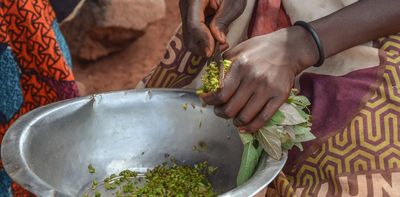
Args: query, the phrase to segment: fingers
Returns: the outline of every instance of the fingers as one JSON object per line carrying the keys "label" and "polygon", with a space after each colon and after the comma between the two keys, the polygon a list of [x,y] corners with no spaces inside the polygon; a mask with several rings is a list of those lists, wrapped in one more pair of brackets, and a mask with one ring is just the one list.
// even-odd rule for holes
{"label": "fingers", "polygon": [[183,37],[185,47],[194,54],[205,57],[210,57],[213,52],[214,44],[214,39],[209,29],[206,24],[205,18],[205,14],[207,6],[209,2],[208,0],[181,0],[180,5],[182,24]]}
{"label": "fingers", "polygon": [[229,48],[229,44],[227,42],[225,43],[220,45],[220,50],[223,51],[227,50]]}
{"label": "fingers", "polygon": [[236,92],[229,100],[226,105],[217,106],[215,107],[215,111],[216,115],[225,118],[233,118],[237,116],[237,115],[240,111],[246,104],[248,100],[249,100],[253,93],[253,88],[249,82],[247,81],[243,81],[240,85]]}
{"label": "fingers", "polygon": [[255,92],[253,96],[248,100],[246,106],[243,107],[240,113],[235,116],[234,123],[237,126],[243,126],[249,124],[260,112],[266,104],[268,101],[272,100],[271,95],[272,94],[268,94],[268,91],[262,91],[263,87],[262,88],[258,88],[259,90]]}
{"label": "fingers", "polygon": [[224,118],[234,118],[234,124],[247,131],[256,131],[265,125],[266,123],[286,100],[292,86],[290,80],[279,83],[273,83],[277,80],[269,80],[271,77],[276,79],[276,75],[270,72],[279,72],[273,69],[265,69],[265,62],[261,62],[255,63],[255,58],[249,59],[246,54],[241,54],[240,48],[227,51],[224,55],[225,59],[229,59],[233,62],[224,80],[224,87],[213,94],[206,95],[203,99],[207,104],[215,105],[215,114]]}
{"label": "fingers", "polygon": [[[264,126],[265,126],[266,123],[274,114],[285,101],[286,99],[286,97],[272,97],[267,103],[263,109],[257,116],[257,117],[252,120],[251,121],[250,123],[246,125],[241,127],[243,129],[250,132],[255,132],[257,131]],[[247,115],[243,115],[244,118]]]}
{"label": "fingers", "polygon": [[210,57],[213,53],[214,48],[215,44],[214,40],[206,25],[205,24],[201,24],[192,26],[194,25],[188,27],[189,29],[183,35],[185,47],[191,52],[196,55],[204,57]]}
{"label": "fingers", "polygon": [[247,2],[247,0],[222,0],[222,2],[219,6],[217,11],[212,21],[211,20],[210,28],[211,32],[215,39],[223,44],[227,43],[226,42],[226,35],[229,25],[242,14],[245,9]]}

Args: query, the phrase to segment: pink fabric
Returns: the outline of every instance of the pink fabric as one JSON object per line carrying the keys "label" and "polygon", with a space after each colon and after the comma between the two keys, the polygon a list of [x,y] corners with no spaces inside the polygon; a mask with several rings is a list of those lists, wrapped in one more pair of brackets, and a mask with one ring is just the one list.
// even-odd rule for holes
{"label": "pink fabric", "polygon": [[[385,68],[378,65],[375,67],[355,71],[343,76],[333,76],[321,75],[310,73],[305,73],[300,77],[301,90],[300,94],[301,94],[309,98],[312,104],[312,132],[317,138],[316,140],[304,143],[303,144],[305,150],[309,150],[314,145],[324,140],[340,130],[344,129],[358,112],[370,95],[370,93],[377,88],[376,86],[379,79],[379,71]],[[288,164],[294,164],[301,152],[296,148],[289,152]]]}
{"label": "pink fabric", "polygon": [[281,0],[259,0],[254,10],[252,19],[250,23],[249,33],[249,37],[253,37],[273,32],[282,28],[287,27],[291,25],[289,18],[286,14],[283,7]]}

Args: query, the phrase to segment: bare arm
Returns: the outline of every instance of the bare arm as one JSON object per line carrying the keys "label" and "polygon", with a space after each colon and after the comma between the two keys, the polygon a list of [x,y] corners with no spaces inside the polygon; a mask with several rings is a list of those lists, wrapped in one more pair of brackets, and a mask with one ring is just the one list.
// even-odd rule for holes
{"label": "bare arm", "polygon": [[[232,60],[233,64],[224,81],[225,86],[215,94],[205,95],[204,100],[209,104],[216,106],[216,115],[227,118],[234,118],[234,123],[249,131],[255,131],[262,127],[266,122],[286,100],[295,80],[295,76],[305,69],[315,64],[319,57],[316,45],[309,32],[298,26],[294,26],[265,35],[252,38],[242,43],[225,53],[225,58]],[[344,50],[379,37],[400,32],[400,0],[362,0],[354,4],[325,17],[310,23],[316,30],[324,46],[325,56],[329,57]]]}
{"label": "bare arm", "polygon": [[342,51],[352,47],[380,37],[400,32],[400,0],[362,0],[332,14],[312,22],[310,23],[316,30],[323,44],[326,57],[329,57]]}

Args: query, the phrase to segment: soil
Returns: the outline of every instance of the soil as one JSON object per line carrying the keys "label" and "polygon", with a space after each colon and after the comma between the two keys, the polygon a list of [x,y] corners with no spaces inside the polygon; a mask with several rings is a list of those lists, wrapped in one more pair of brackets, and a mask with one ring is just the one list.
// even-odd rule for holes
{"label": "soil", "polygon": [[178,0],[166,0],[167,8],[166,16],[165,18],[150,25],[149,26],[145,34],[122,51],[111,55],[94,62],[86,63],[74,61],[74,72],[76,80],[80,83],[80,89],[83,89],[82,95],[104,92],[120,90],[134,89],[139,81],[150,72],[163,56],[167,45],[170,39],[174,34],[180,22],[180,16],[178,4]]}

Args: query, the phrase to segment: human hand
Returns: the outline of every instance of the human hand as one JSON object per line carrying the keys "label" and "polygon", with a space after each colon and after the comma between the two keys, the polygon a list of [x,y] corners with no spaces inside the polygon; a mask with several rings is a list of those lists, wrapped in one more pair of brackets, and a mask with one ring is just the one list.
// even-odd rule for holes
{"label": "human hand", "polygon": [[287,99],[293,86],[296,75],[306,68],[316,63],[319,56],[315,43],[309,33],[302,28],[296,26],[277,31],[273,33],[252,38],[240,44],[224,54],[224,59],[228,59],[232,61],[230,69],[226,75],[224,81],[224,86],[216,92],[203,95],[203,100],[208,104],[215,105],[215,113],[219,116],[225,118],[234,118],[234,124],[247,131],[254,132],[264,126],[266,122],[279,108]]}
{"label": "human hand", "polygon": [[187,49],[193,53],[205,57],[210,57],[213,53],[215,45],[215,40],[221,43],[221,50],[227,49],[229,47],[226,39],[226,35],[229,25],[242,14],[247,4],[247,0],[180,0],[180,7],[182,23],[183,37],[184,43]]}

